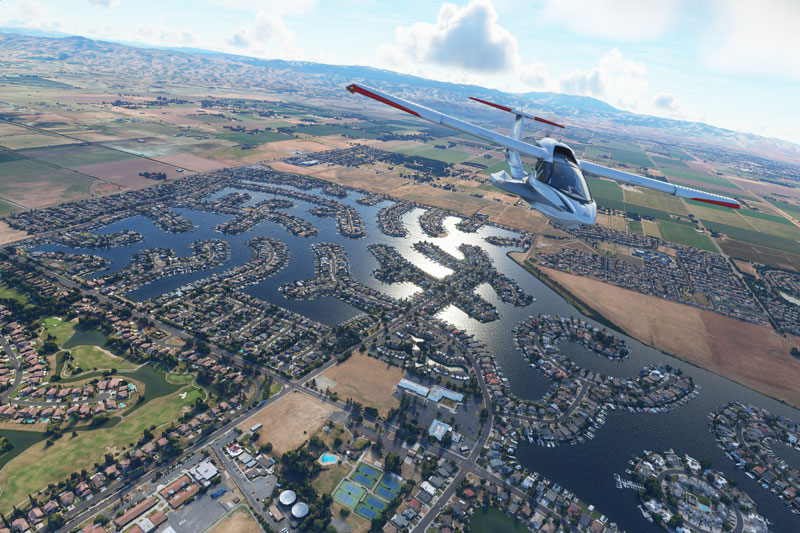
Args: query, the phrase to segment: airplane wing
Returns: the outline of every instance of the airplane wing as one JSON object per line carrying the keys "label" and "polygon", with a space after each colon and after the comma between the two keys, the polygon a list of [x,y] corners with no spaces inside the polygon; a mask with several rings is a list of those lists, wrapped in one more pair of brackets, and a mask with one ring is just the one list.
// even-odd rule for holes
{"label": "airplane wing", "polygon": [[736,209],[740,208],[740,203],[735,199],[669,183],[606,167],[585,161],[579,161],[580,169],[585,172],[624,183],[644,187],[666,193],[675,196],[732,208]]}
{"label": "airplane wing", "polygon": [[477,137],[485,142],[513,150],[530,157],[547,160],[551,157],[548,151],[540,147],[509,137],[438,112],[417,104],[370,87],[351,84],[346,87],[349,92],[363,95],[410,114],[448,128]]}

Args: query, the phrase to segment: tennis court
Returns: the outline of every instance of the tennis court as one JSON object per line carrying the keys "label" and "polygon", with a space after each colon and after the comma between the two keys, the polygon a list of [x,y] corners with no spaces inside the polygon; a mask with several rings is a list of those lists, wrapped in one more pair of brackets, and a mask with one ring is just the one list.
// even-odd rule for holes
{"label": "tennis court", "polygon": [[400,492],[402,479],[398,476],[394,475],[390,473],[386,473],[381,480],[379,486],[389,491],[395,495]]}
{"label": "tennis court", "polygon": [[388,500],[390,500],[394,499],[395,495],[394,493],[384,487],[380,486],[373,491],[379,496]]}
{"label": "tennis court", "polygon": [[382,473],[378,470],[362,463],[351,477],[352,480],[370,489],[375,486],[381,474]]}
{"label": "tennis court", "polygon": [[343,505],[350,508],[354,508],[364,494],[365,493],[365,489],[354,484],[349,481],[344,480],[341,485],[334,495],[334,499]]}
{"label": "tennis court", "polygon": [[355,513],[371,521],[379,514],[377,511],[371,509],[362,503],[358,505],[355,509]]}
{"label": "tennis court", "polygon": [[374,509],[378,511],[382,511],[386,508],[387,504],[382,500],[368,494],[363,503]]}

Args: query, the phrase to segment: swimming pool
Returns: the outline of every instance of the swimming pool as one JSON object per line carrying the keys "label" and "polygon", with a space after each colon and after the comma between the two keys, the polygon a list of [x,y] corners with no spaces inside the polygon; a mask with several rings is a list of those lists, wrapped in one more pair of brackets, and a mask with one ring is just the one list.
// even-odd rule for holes
{"label": "swimming pool", "polygon": [[326,465],[335,464],[338,460],[338,456],[326,453],[320,457],[320,463],[324,465]]}

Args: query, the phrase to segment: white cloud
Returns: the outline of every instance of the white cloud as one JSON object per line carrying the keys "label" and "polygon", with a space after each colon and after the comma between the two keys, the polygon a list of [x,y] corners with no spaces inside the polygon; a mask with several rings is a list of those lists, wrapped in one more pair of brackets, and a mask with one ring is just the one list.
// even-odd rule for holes
{"label": "white cloud", "polygon": [[548,23],[561,25],[580,35],[607,38],[616,41],[636,41],[656,38],[670,29],[673,25],[679,8],[684,0],[545,0],[541,12]]}
{"label": "white cloud", "polygon": [[657,93],[650,104],[655,108],[665,111],[674,112],[680,110],[680,105],[672,94],[666,93]]}
{"label": "white cloud", "polygon": [[294,34],[286,25],[284,20],[280,15],[259,11],[254,22],[250,25],[237,28],[231,36],[226,40],[226,44],[238,53],[245,53],[256,56],[268,58],[299,59],[304,57],[304,53],[297,45],[297,40]]}
{"label": "white cloud", "polygon": [[498,24],[498,14],[489,0],[473,0],[466,6],[461,8],[449,3],[442,4],[436,23],[418,22],[409,27],[397,27],[396,32],[396,44],[380,46],[379,56],[392,65],[425,63],[483,73],[508,72],[519,65],[518,42],[512,34]]}
{"label": "white cloud", "polygon": [[526,85],[531,88],[544,88],[548,86],[550,82],[550,75],[548,66],[546,64],[537,61],[529,65],[524,65],[520,67],[519,79]]}
{"label": "white cloud", "polygon": [[660,92],[656,94],[650,103],[653,114],[661,116],[665,116],[670,118],[683,119],[688,118],[681,105],[673,94]]}
{"label": "white cloud", "polygon": [[168,28],[162,25],[149,25],[137,28],[136,33],[137,37],[142,39],[152,44],[159,44],[173,46],[184,46],[198,43],[195,36],[192,32]]}
{"label": "white cloud", "polygon": [[556,86],[559,91],[564,93],[595,97],[606,101],[611,104],[625,109],[636,110],[638,106],[638,100],[647,86],[646,76],[647,72],[646,66],[642,63],[624,58],[619,49],[613,48],[600,59],[597,66],[588,71],[576,70],[569,74],[560,77],[556,82]]}
{"label": "white cloud", "polygon": [[121,0],[87,0],[92,4],[107,8],[115,7],[119,5]]}
{"label": "white cloud", "polygon": [[316,0],[260,0],[256,1],[250,0],[211,0],[212,4],[218,5],[227,9],[236,9],[255,12],[261,11],[281,16],[288,15],[299,15],[308,13],[312,11],[316,5]]}
{"label": "white cloud", "polygon": [[715,3],[716,11],[715,21],[707,34],[707,41],[703,54],[706,61],[710,66],[724,71],[748,74],[765,74],[800,81],[800,33],[797,26],[800,21],[800,2],[796,0],[773,0],[767,3],[756,0],[739,0],[732,2],[719,0]]}

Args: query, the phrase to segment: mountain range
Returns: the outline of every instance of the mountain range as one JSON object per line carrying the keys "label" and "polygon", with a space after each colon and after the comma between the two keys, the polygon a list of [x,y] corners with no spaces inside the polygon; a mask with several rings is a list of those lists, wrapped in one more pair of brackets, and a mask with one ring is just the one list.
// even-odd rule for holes
{"label": "mountain range", "polygon": [[476,96],[527,109],[589,130],[606,129],[654,141],[677,142],[699,141],[766,155],[774,155],[800,162],[800,145],[778,139],[724,129],[707,124],[638,114],[616,108],[596,98],[547,92],[509,93],[477,86],[437,81],[366,66],[348,66],[250,57],[190,48],[162,48],[130,43],[92,40],[87,38],[20,28],[0,28],[0,61],[6,73],[47,75],[79,87],[87,75],[103,81],[113,90],[158,88],[173,85],[214,88],[264,89],[273,92],[288,92],[314,99],[340,96],[344,86],[354,81],[372,85],[405,97],[433,105],[444,111],[464,110],[488,121],[499,122],[493,110],[479,110],[466,98]]}

